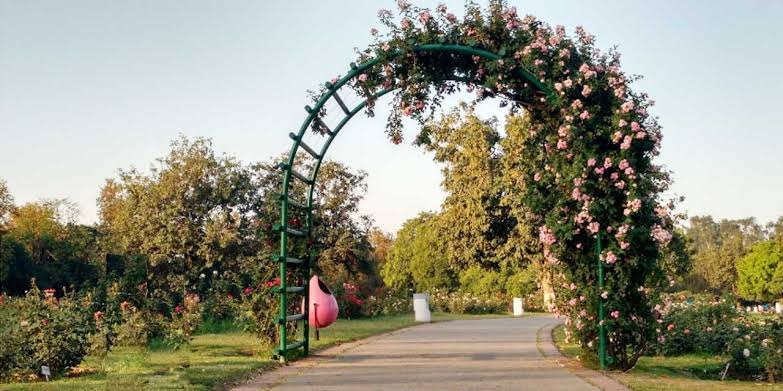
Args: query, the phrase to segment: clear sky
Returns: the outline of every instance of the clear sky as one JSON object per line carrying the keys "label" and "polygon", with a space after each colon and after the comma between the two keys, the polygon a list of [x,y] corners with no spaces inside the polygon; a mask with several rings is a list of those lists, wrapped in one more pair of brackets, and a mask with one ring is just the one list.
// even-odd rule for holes
{"label": "clear sky", "polygon": [[[308,101],[305,91],[346,71],[355,47],[364,47],[370,40],[369,29],[377,24],[377,9],[394,7],[393,1],[212,1],[0,0],[0,178],[6,179],[18,203],[53,197],[68,197],[81,205],[83,222],[96,221],[95,199],[104,180],[115,175],[118,168],[147,168],[154,159],[166,153],[169,141],[179,134],[212,137],[216,150],[237,156],[244,161],[265,160],[290,148],[287,133],[297,128],[305,116],[302,108]],[[674,172],[675,192],[688,198],[682,207],[690,214],[710,214],[722,218],[755,217],[763,223],[783,214],[783,94],[783,54],[780,23],[783,18],[783,1],[690,0],[686,1],[570,1],[528,0],[509,3],[553,25],[563,24],[571,31],[579,24],[597,36],[599,48],[620,47],[626,72],[645,76],[634,88],[648,92],[658,103],[653,113],[659,117],[665,133],[661,162]],[[381,108],[377,118],[354,120],[335,142],[329,156],[369,172],[369,190],[363,207],[383,229],[394,230],[420,210],[437,209],[442,199],[439,169],[424,152],[409,145],[393,146],[384,137],[385,111]],[[463,1],[448,1],[449,8],[460,11]],[[435,7],[435,1],[420,1],[421,5]],[[486,114],[504,114],[488,108]]]}

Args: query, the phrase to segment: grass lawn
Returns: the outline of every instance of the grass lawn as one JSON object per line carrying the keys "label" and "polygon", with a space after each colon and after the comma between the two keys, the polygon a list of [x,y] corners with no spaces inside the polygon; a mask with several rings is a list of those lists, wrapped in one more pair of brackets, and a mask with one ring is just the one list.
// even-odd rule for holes
{"label": "grass lawn", "polygon": [[[690,354],[674,357],[641,357],[635,368],[628,373],[610,373],[610,375],[633,390],[642,391],[686,391],[707,389],[711,391],[778,390],[783,390],[783,385],[745,381],[729,380],[721,381],[720,376],[725,366],[727,361],[724,357],[700,354]],[[553,333],[555,343],[564,355],[571,357],[578,357],[580,350],[577,344],[565,343],[565,335],[563,326],[558,326]],[[594,366],[587,363],[588,367]]]}
{"label": "grass lawn", "polygon": [[[189,348],[175,351],[159,343],[152,343],[148,348],[134,347],[117,347],[103,359],[88,356],[80,368],[86,372],[79,377],[64,378],[49,382],[0,384],[0,390],[134,390],[144,389],[159,390],[202,390],[221,389],[224,383],[249,376],[256,371],[277,366],[277,362],[271,360],[272,349],[262,345],[254,336],[229,328],[213,327],[210,333],[197,335]],[[311,340],[311,348],[318,349],[410,326],[415,323],[412,314],[353,320],[340,320],[330,327],[321,331],[320,341]],[[465,315],[433,313],[433,321],[503,317],[509,315]]]}

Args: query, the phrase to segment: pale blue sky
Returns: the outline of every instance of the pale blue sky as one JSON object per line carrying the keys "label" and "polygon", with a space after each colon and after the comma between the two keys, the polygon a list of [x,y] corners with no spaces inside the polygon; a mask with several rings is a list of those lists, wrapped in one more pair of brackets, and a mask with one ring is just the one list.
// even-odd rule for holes
{"label": "pale blue sky", "polygon": [[[167,151],[169,141],[178,134],[213,137],[216,149],[246,161],[263,160],[287,150],[290,143],[286,135],[301,124],[307,99],[305,91],[344,71],[354,58],[353,48],[366,46],[379,8],[393,8],[393,1],[212,1],[0,0],[0,178],[5,178],[19,203],[46,197],[68,197],[80,204],[85,223],[96,220],[95,200],[104,179],[131,165],[144,168]],[[597,36],[599,48],[617,45],[623,54],[625,71],[646,76],[634,88],[648,92],[658,103],[655,110],[665,133],[661,162],[674,171],[675,191],[687,197],[684,207],[690,214],[711,214],[718,217],[756,216],[762,223],[783,214],[783,129],[781,125],[783,76],[780,22],[783,18],[783,1],[568,1],[530,0],[509,3],[552,24],[564,24],[570,31],[579,24]],[[354,120],[335,142],[329,156],[369,172],[369,191],[363,207],[384,229],[392,230],[421,210],[437,208],[442,200],[439,169],[422,150],[388,143],[383,133],[385,109],[374,119]],[[462,10],[462,1],[448,1],[449,8]],[[503,115],[501,111],[485,106],[482,113]],[[435,1],[421,1],[422,5],[434,7]]]}

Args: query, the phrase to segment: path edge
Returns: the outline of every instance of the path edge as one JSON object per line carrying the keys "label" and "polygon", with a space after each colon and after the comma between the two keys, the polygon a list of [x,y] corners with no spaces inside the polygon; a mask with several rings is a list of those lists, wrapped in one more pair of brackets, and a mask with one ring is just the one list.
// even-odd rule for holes
{"label": "path edge", "polygon": [[584,367],[579,360],[567,357],[563,355],[554,343],[552,334],[555,327],[562,322],[553,322],[545,325],[537,331],[536,345],[542,356],[552,361],[559,366],[565,368],[592,385],[606,391],[630,391],[630,389],[613,378],[600,372]]}

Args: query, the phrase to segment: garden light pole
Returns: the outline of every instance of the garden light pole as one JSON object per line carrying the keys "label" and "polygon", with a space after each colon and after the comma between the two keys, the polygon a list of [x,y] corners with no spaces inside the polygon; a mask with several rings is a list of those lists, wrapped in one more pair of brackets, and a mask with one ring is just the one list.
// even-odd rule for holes
{"label": "garden light pole", "polygon": [[604,298],[602,296],[604,288],[604,265],[601,259],[601,235],[599,231],[597,235],[596,244],[596,254],[598,265],[598,288],[599,292],[598,297],[599,311],[598,315],[599,321],[599,364],[601,370],[606,370],[606,341],[605,318]]}

